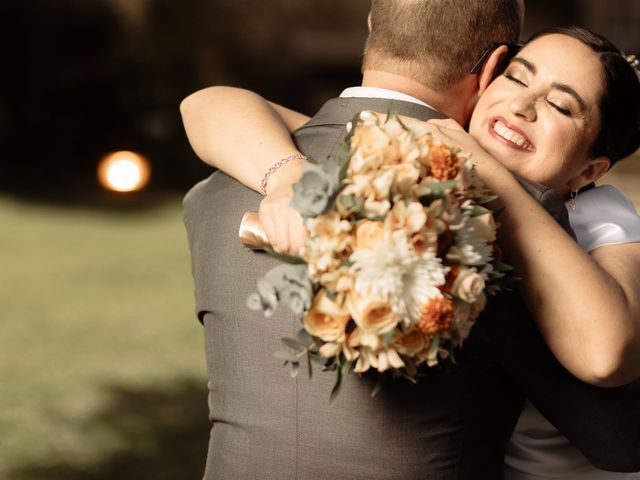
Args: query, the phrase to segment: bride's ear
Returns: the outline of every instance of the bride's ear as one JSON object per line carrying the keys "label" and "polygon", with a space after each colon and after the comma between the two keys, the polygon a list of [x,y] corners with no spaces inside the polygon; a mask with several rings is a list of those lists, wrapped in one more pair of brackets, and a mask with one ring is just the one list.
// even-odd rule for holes
{"label": "bride's ear", "polygon": [[478,74],[478,93],[481,95],[486,89],[496,76],[500,75],[502,67],[505,65],[509,52],[507,45],[501,45],[493,50],[489,55],[483,64]]}
{"label": "bride's ear", "polygon": [[611,164],[610,159],[604,156],[602,156],[591,160],[590,159],[584,169],[575,177],[569,182],[569,187],[571,191],[576,191],[589,184],[594,182],[604,175],[608,170]]}

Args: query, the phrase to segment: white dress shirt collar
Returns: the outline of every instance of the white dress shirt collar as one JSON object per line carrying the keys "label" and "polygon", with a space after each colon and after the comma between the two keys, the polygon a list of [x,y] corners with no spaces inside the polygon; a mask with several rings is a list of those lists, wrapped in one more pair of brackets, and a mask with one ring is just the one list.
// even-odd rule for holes
{"label": "white dress shirt collar", "polygon": [[388,89],[372,87],[357,86],[359,87],[351,87],[344,90],[340,95],[341,98],[357,97],[360,98],[378,98],[403,101],[414,103],[425,106],[431,109],[436,110],[436,109],[424,102],[412,96]]}

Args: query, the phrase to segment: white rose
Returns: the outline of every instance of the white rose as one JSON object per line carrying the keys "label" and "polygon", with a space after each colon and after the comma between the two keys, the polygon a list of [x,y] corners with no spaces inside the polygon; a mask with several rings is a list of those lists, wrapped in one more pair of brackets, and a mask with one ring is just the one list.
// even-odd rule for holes
{"label": "white rose", "polygon": [[464,301],[468,303],[474,303],[482,295],[485,288],[485,279],[473,269],[462,268],[459,273],[453,284],[451,293]]}

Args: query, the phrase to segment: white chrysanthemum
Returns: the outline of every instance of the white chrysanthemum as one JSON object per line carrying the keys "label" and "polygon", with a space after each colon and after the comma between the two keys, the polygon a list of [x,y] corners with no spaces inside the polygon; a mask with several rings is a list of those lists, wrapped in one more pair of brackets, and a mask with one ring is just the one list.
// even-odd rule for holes
{"label": "white chrysanthemum", "polygon": [[406,327],[417,323],[420,318],[420,308],[431,298],[440,294],[438,286],[444,285],[448,267],[444,267],[439,259],[431,249],[420,255],[412,251],[404,232],[395,232],[397,235],[387,235],[379,248],[374,250],[360,249],[351,254],[350,259],[353,263],[350,270],[355,277],[355,290],[361,294],[374,295],[390,303],[401,324]]}
{"label": "white chrysanthemum", "polygon": [[463,265],[476,266],[483,265],[493,260],[493,249],[487,242],[484,236],[476,228],[471,220],[471,215],[468,211],[463,213],[464,221],[461,227],[455,233],[455,237],[457,252],[460,256],[459,260]]}

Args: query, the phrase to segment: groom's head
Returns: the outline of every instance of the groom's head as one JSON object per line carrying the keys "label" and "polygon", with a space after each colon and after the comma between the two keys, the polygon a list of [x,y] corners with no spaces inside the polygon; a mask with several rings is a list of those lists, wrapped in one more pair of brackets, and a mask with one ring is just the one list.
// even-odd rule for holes
{"label": "groom's head", "polygon": [[372,71],[384,72],[409,78],[437,92],[444,92],[467,78],[472,67],[487,47],[493,43],[517,42],[520,34],[524,12],[524,0],[373,0],[370,15],[370,32],[364,53],[363,72]]}

